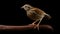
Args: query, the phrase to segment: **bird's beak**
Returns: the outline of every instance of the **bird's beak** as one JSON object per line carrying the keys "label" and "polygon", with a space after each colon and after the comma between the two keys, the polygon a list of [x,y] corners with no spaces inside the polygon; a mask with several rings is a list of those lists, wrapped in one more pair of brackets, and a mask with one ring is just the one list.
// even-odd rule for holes
{"label": "bird's beak", "polygon": [[23,8],[22,6],[21,9]]}

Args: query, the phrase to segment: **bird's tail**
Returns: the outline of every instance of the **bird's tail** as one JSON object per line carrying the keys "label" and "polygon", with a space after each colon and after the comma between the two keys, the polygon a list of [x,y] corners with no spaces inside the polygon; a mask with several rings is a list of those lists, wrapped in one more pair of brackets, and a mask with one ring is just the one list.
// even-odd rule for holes
{"label": "bird's tail", "polygon": [[45,18],[46,17],[49,19],[53,18],[48,14],[45,14]]}

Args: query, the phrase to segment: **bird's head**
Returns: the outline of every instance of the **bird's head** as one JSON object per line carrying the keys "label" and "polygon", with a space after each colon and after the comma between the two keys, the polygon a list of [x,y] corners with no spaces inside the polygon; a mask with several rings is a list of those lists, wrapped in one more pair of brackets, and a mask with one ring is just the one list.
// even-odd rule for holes
{"label": "bird's head", "polygon": [[29,10],[34,7],[30,6],[32,5],[26,4],[21,7],[22,8],[27,11],[28,10]]}

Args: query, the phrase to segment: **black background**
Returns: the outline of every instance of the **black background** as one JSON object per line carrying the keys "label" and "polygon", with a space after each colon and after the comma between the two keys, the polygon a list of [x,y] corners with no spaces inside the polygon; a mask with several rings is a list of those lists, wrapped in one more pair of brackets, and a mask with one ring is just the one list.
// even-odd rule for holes
{"label": "black background", "polygon": [[1,4],[0,8],[1,6],[0,13],[0,24],[7,25],[24,25],[32,23],[33,21],[27,17],[25,10],[20,8],[22,6],[25,4],[29,4],[33,6],[41,9],[44,10],[44,11],[52,16],[52,19],[48,20],[43,20],[41,24],[48,24],[52,26],[55,30],[56,32],[57,30],[57,23],[58,25],[57,20],[57,15],[58,17],[57,12],[58,12],[57,9],[58,5],[58,1],[54,1],[44,0],[45,1],[41,0],[22,0],[10,1],[12,0],[8,1],[4,0],[6,1],[0,1],[1,3],[0,4]]}

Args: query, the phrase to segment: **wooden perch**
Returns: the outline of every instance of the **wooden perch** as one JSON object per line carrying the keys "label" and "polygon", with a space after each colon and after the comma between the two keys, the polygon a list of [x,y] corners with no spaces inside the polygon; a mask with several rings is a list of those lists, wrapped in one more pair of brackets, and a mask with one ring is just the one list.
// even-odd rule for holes
{"label": "wooden perch", "polygon": [[[18,30],[22,31],[26,30],[33,29],[33,27],[36,25],[30,25],[18,26],[12,26],[4,25],[0,25],[0,30]],[[53,30],[53,28],[49,25],[40,25],[40,29],[48,29]]]}

